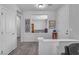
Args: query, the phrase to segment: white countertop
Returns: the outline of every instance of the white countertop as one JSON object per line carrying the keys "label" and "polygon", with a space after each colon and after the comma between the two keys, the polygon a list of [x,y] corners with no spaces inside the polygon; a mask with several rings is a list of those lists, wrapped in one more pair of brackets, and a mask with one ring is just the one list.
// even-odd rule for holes
{"label": "white countertop", "polygon": [[79,41],[79,40],[73,39],[44,39],[44,41]]}
{"label": "white countertop", "polygon": [[45,41],[79,41],[78,39],[44,39],[43,37],[39,37],[38,40]]}

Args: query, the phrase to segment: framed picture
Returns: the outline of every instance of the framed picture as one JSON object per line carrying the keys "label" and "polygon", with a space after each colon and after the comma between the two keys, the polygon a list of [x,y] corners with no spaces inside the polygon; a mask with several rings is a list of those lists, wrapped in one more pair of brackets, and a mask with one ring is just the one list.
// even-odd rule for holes
{"label": "framed picture", "polygon": [[49,29],[52,29],[56,27],[56,20],[49,20]]}
{"label": "framed picture", "polygon": [[30,19],[25,19],[25,32],[30,32]]}

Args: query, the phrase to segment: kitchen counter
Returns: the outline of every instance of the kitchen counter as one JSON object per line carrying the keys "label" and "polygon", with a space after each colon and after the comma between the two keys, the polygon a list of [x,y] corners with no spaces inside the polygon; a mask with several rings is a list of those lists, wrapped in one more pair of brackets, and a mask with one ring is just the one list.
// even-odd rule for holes
{"label": "kitchen counter", "polygon": [[39,51],[39,55],[59,55],[65,51],[64,47],[69,45],[73,43],[79,43],[79,40],[75,39],[45,39],[42,37],[38,37],[39,44],[39,48],[38,53]]}
{"label": "kitchen counter", "polygon": [[38,39],[38,40],[47,41],[79,41],[78,39],[47,39],[41,38],[43,39],[39,38]]}

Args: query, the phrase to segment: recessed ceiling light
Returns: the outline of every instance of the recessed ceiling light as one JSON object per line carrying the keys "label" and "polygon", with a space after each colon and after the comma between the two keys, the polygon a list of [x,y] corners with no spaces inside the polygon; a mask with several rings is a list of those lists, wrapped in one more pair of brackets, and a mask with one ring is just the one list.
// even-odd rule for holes
{"label": "recessed ceiling light", "polygon": [[47,7],[47,5],[45,4],[36,4],[35,7],[38,8],[42,9]]}

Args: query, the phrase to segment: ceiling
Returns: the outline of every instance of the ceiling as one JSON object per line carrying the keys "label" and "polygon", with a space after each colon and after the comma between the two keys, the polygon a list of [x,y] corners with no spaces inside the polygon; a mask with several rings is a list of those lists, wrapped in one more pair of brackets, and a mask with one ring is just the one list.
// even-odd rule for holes
{"label": "ceiling", "polygon": [[17,5],[21,10],[26,11],[54,11],[59,9],[62,5],[63,4],[48,4],[48,6],[46,8],[42,9],[37,8],[36,9],[35,4],[19,4]]}

